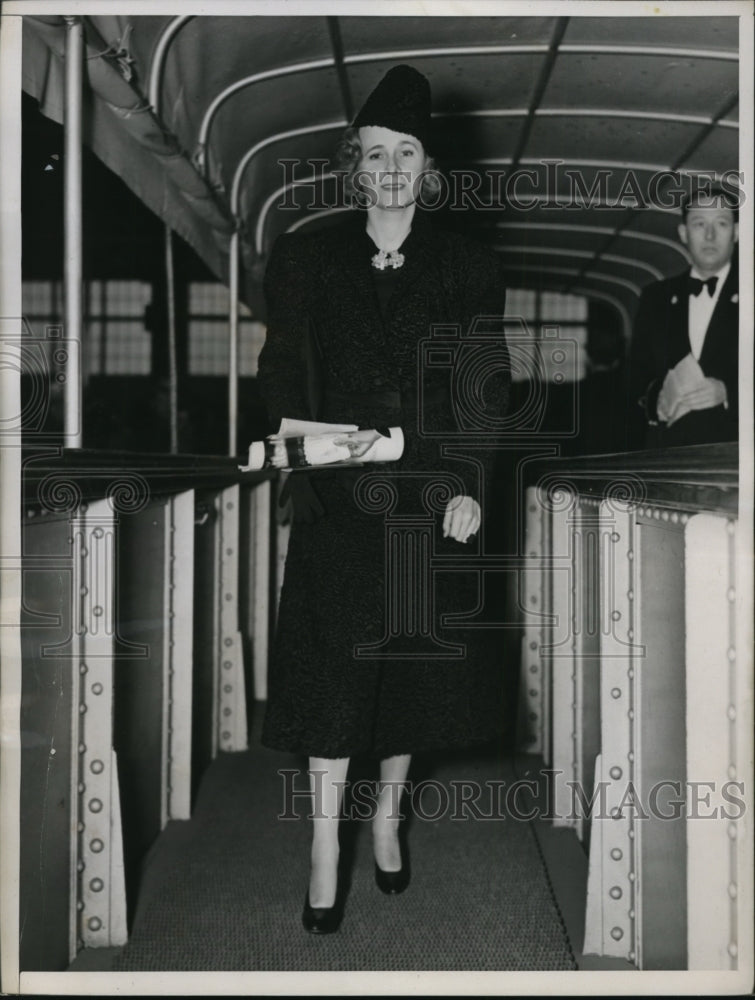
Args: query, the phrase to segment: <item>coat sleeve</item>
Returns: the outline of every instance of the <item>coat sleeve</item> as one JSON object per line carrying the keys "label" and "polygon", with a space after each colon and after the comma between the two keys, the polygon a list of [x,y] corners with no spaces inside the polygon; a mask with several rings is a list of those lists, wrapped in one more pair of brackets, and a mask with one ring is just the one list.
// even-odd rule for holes
{"label": "coat sleeve", "polygon": [[276,239],[265,275],[264,290],[268,313],[266,339],[260,354],[257,377],[261,395],[266,406],[273,430],[277,430],[282,418],[310,419],[311,413],[307,385],[306,347],[309,324],[309,307],[307,291],[308,267],[301,244],[294,238],[285,235]]}

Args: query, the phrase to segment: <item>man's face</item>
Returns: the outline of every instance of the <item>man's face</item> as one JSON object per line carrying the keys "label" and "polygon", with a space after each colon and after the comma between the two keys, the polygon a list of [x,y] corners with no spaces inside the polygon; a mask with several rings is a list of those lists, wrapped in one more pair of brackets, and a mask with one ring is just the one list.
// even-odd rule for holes
{"label": "man's face", "polygon": [[738,238],[738,228],[733,212],[719,203],[717,204],[691,207],[684,222],[679,225],[679,236],[682,242],[688,249],[694,265],[704,278],[719,272],[732,257],[734,246]]}

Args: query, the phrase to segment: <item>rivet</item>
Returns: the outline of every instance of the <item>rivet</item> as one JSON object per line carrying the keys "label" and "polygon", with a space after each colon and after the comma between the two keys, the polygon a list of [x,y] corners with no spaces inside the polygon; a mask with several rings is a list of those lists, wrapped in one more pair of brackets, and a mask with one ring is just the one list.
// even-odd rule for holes
{"label": "rivet", "polygon": [[102,922],[99,917],[93,916],[87,922],[89,927],[92,931],[96,931],[102,928]]}
{"label": "rivet", "polygon": [[631,561],[634,557],[634,553],[632,549],[627,550],[627,559]]}
{"label": "rivet", "polygon": [[77,910],[80,912],[84,909],[84,904],[83,902],[79,900],[76,905]]}
{"label": "rivet", "polygon": [[227,717],[231,715],[233,713],[232,712],[231,708],[227,707],[223,709],[223,715]]}
{"label": "rivet", "polygon": [[103,537],[104,533],[102,527],[99,527],[99,526],[94,529],[93,534],[95,538],[99,539]]}
{"label": "rivet", "polygon": [[627,597],[629,601],[632,601],[634,597],[634,593],[632,589],[631,589],[627,591]]}
{"label": "rivet", "polygon": [[631,828],[628,832],[628,837],[633,840],[635,836],[634,830],[632,829]]}
{"label": "rivet", "polygon": [[613,621],[618,621],[621,619],[621,612],[617,610],[614,610],[611,615]]}
{"label": "rivet", "polygon": [[86,713],[87,709],[87,707],[83,702],[79,704],[78,709],[79,713],[82,714]]}
{"label": "rivet", "polygon": [[672,512],[670,516],[671,522],[676,524],[679,520],[679,514],[676,512]]}
{"label": "rivet", "polygon": [[530,603],[532,604],[536,604],[537,602],[537,597],[533,595],[533,596],[530,597]]}
{"label": "rivet", "polygon": [[633,762],[635,758],[635,755],[633,751],[629,751],[627,755],[628,761]]}
{"label": "rivet", "polygon": [[680,523],[684,525],[686,525],[687,524],[689,519],[689,515],[684,513],[680,515]]}
{"label": "rivet", "polygon": [[226,548],[226,555],[231,556],[233,553],[233,549],[229,547],[230,548]]}
{"label": "rivet", "polygon": [[610,855],[613,860],[621,860],[623,856],[623,853],[621,849],[617,847],[610,850]]}
{"label": "rivet", "polygon": [[528,718],[533,721],[537,720],[538,716],[536,712],[529,712],[528,714]]}
{"label": "rivet", "polygon": [[529,666],[529,671],[534,674],[538,672],[538,667],[535,663]]}
{"label": "rivet", "polygon": [[104,844],[102,840],[98,838],[94,838],[90,843],[90,848],[93,853],[98,853],[102,852],[104,848]]}
{"label": "rivet", "polygon": [[630,951],[629,954],[629,960],[633,962],[634,961],[636,956],[634,951]]}
{"label": "rivet", "polygon": [[85,596],[89,593],[89,589],[86,585],[82,585],[80,588],[79,592],[81,596]]}
{"label": "rivet", "polygon": [[628,876],[629,881],[634,883],[636,880],[636,876],[634,872],[630,872]]}
{"label": "rivet", "polygon": [[621,887],[617,886],[612,886],[609,892],[610,897],[614,899],[620,899],[623,894]]}
{"label": "rivet", "polygon": [[634,678],[635,672],[633,667],[629,667],[627,671],[627,675],[630,679]]}
{"label": "rivet", "polygon": [[736,593],[735,588],[731,587],[727,591],[727,598],[729,602],[734,602],[736,598]]}
{"label": "rivet", "polygon": [[664,509],[661,513],[661,519],[666,522],[669,521],[670,516],[669,511],[665,510]]}
{"label": "rivet", "polygon": [[232,666],[232,662],[230,661],[224,661],[223,664],[224,669],[230,669]]}
{"label": "rivet", "polygon": [[616,687],[611,689],[611,696],[615,699],[620,698],[622,693],[620,688]]}
{"label": "rivet", "polygon": [[627,713],[628,719],[633,720],[635,716],[635,712],[634,709],[629,709]]}
{"label": "rivet", "polygon": [[620,808],[616,807],[613,807],[610,814],[613,819],[621,819],[623,814]]}
{"label": "rivet", "polygon": [[225,600],[228,601],[232,601],[233,599],[233,595],[230,593],[226,593],[225,596]]}
{"label": "rivet", "polygon": [[84,783],[83,782],[79,782],[77,786],[77,789],[80,794],[84,792],[86,787]]}
{"label": "rivet", "polygon": [[536,512],[538,508],[534,505],[529,505],[528,507],[528,511],[532,513]]}
{"label": "rivet", "polygon": [[624,933],[622,928],[616,926],[611,929],[611,935],[613,939],[618,941],[622,939]]}
{"label": "rivet", "polygon": [[532,558],[536,558],[537,556],[537,552],[533,550],[534,551],[530,551],[529,556]]}
{"label": "rivet", "polygon": [[50,756],[55,756],[56,754],[56,749],[53,747],[51,747],[49,751]]}
{"label": "rivet", "polygon": [[95,813],[99,813],[103,808],[103,804],[101,800],[97,798],[93,798],[89,803],[89,810]]}
{"label": "rivet", "polygon": [[83,861],[78,861],[77,864],[77,871],[81,872],[84,871],[85,866]]}
{"label": "rivet", "polygon": [[728,519],[727,524],[727,532],[729,535],[733,535],[735,530],[735,525],[733,521]]}
{"label": "rivet", "polygon": [[615,531],[611,533],[611,540],[614,542],[618,542],[620,539],[620,534]]}
{"label": "rivet", "polygon": [[91,691],[95,695],[100,695],[103,691],[103,686],[101,682],[97,682],[92,685]]}
{"label": "rivet", "polygon": [[231,646],[233,641],[230,637],[226,637],[224,640],[224,644],[227,648]]}
{"label": "rivet", "polygon": [[621,767],[615,766],[610,769],[609,773],[611,777],[616,780],[620,779],[623,773]]}
{"label": "rivet", "polygon": [[731,899],[737,898],[738,891],[736,883],[732,882],[728,884],[728,893]]}
{"label": "rivet", "polygon": [[538,690],[533,688],[532,688],[530,689],[529,690],[529,695],[534,698],[538,696]]}
{"label": "rivet", "polygon": [[81,755],[82,754],[86,752],[86,746],[83,742],[78,744],[78,751]]}
{"label": "rivet", "polygon": [[93,773],[98,774],[102,773],[104,769],[104,765],[103,761],[99,759],[94,759],[90,765],[90,769]]}
{"label": "rivet", "polygon": [[85,558],[88,554],[88,550],[85,546],[80,549],[80,556]]}
{"label": "rivet", "polygon": [[535,641],[531,641],[529,645],[530,649],[535,650],[537,649],[537,642]]}
{"label": "rivet", "polygon": [[727,951],[731,957],[736,957],[738,953],[738,949],[736,943],[732,942],[728,946]]}
{"label": "rivet", "polygon": [[729,823],[728,825],[727,832],[730,839],[735,840],[737,836],[737,829],[735,823]]}
{"label": "rivet", "polygon": [[222,736],[223,740],[230,740],[232,734],[228,731],[223,731]]}
{"label": "rivet", "polygon": [[729,705],[727,709],[727,716],[730,721],[735,721],[736,717],[736,709],[734,705]]}
{"label": "rivet", "polygon": [[730,662],[734,662],[736,658],[736,652],[733,647],[729,647],[727,651],[727,657]]}
{"label": "rivet", "polygon": [[77,831],[79,832],[83,832],[85,828],[85,824],[81,821],[77,821]]}
{"label": "rivet", "polygon": [[81,663],[79,667],[79,671],[82,675],[87,673],[88,672],[88,668],[86,664],[85,663]]}
{"label": "rivet", "polygon": [[634,629],[629,628],[627,632],[628,639],[632,640],[634,637]]}
{"label": "rivet", "polygon": [[735,779],[737,774],[736,767],[733,763],[728,767],[727,774],[730,779]]}
{"label": "rivet", "polygon": [[628,915],[630,919],[634,920],[635,916],[635,910],[633,909],[628,910]]}
{"label": "rivet", "polygon": [[104,884],[103,880],[100,878],[94,878],[89,882],[90,887],[93,892],[99,892],[103,890]]}
{"label": "rivet", "polygon": [[92,610],[93,615],[97,617],[101,616],[103,613],[103,608],[99,605],[95,605]]}
{"label": "rivet", "polygon": [[231,684],[227,684],[223,686],[223,688],[224,692],[229,693],[231,693],[233,689]]}

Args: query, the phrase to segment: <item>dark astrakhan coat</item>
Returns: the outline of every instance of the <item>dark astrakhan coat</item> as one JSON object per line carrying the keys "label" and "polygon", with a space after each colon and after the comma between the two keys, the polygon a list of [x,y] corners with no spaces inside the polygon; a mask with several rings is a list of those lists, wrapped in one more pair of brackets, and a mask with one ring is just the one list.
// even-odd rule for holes
{"label": "dark astrakhan coat", "polygon": [[[503,329],[505,291],[501,265],[493,253],[462,236],[438,231],[418,209],[402,249],[404,267],[381,275],[370,264],[376,249],[365,231],[365,215],[356,211],[345,224],[318,234],[288,234],[276,241],[265,277],[269,332],[259,362],[259,383],[274,428],[282,417],[322,419],[368,427],[401,425],[406,446],[400,462],[290,473],[309,477],[326,513],[314,523],[293,520],[281,598],[262,741],[270,747],[328,758],[366,754],[375,758],[469,744],[493,738],[502,727],[502,664],[489,630],[446,623],[447,615],[478,620],[482,597],[479,568],[461,567],[458,559],[481,554],[485,540],[479,536],[466,544],[442,537],[443,512],[449,497],[466,493],[485,505],[496,451],[490,432],[505,413],[510,379]],[[311,356],[314,343],[320,371],[312,389]]]}

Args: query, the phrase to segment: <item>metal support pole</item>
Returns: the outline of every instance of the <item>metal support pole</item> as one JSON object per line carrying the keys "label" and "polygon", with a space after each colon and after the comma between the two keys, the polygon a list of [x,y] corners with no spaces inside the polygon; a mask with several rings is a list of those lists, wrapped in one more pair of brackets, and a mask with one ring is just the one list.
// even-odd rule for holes
{"label": "metal support pole", "polygon": [[[65,98],[64,169],[64,309],[66,337],[78,344],[82,344],[82,126],[83,26],[79,18],[66,17]],[[64,437],[66,448],[80,448],[82,444],[82,387],[81,350],[69,351],[65,374],[64,407]]]}
{"label": "metal support pole", "polygon": [[230,258],[229,289],[230,293],[229,310],[229,376],[228,399],[228,456],[235,456],[237,449],[238,370],[239,339],[238,314],[239,284],[239,240],[238,233],[234,231],[230,243]]}
{"label": "metal support pole", "polygon": [[175,289],[174,264],[172,233],[171,227],[166,223],[165,228],[165,253],[167,296],[169,387],[170,432],[170,452],[175,455],[178,451],[178,388],[176,330]]}

